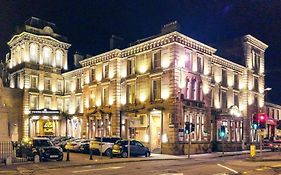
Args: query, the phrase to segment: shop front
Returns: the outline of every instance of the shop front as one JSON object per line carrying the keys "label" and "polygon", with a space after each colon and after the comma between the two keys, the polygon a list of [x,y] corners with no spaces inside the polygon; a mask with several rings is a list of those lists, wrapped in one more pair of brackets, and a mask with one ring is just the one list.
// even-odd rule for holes
{"label": "shop front", "polygon": [[30,111],[29,126],[29,135],[30,137],[41,136],[60,136],[61,134],[61,115],[60,110],[52,110],[44,108],[45,109],[36,110],[32,110]]}
{"label": "shop front", "polygon": [[231,106],[226,113],[223,113],[219,114],[216,118],[216,133],[217,149],[220,151],[233,151],[242,150],[243,130],[243,118],[239,109],[237,106]]}

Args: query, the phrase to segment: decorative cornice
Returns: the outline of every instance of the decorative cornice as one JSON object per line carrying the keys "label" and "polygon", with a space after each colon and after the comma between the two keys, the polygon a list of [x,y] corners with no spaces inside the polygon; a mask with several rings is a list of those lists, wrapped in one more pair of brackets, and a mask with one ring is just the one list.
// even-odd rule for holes
{"label": "decorative cornice", "polygon": [[281,105],[276,104],[268,102],[265,102],[265,106],[267,107],[276,108],[280,110],[281,110]]}
{"label": "decorative cornice", "polygon": [[173,32],[165,35],[160,36],[142,43],[126,48],[122,50],[117,49],[97,55],[93,57],[88,58],[84,60],[80,61],[80,63],[83,67],[91,65],[94,65],[100,62],[106,61],[113,58],[119,57],[123,58],[128,57],[144,52],[162,47],[162,46],[174,43],[178,43],[191,48],[202,52],[206,54],[211,55],[217,50],[213,48],[193,39],[186,36],[178,32]]}
{"label": "decorative cornice", "polygon": [[120,56],[121,51],[118,49],[114,49],[114,50],[103,53],[80,61],[80,63],[82,66],[83,67],[89,66],[91,65],[95,65],[97,63],[107,61],[110,59],[115,58]]}
{"label": "decorative cornice", "polygon": [[249,35],[245,35],[244,37],[244,41],[248,42],[258,47],[264,51],[268,48],[268,45],[264,43],[256,38],[248,34]]}
{"label": "decorative cornice", "polygon": [[26,32],[22,32],[22,33],[13,36],[10,41],[7,42],[7,44],[11,47],[16,43],[21,42],[19,41],[28,40],[39,41],[41,43],[45,43],[51,45],[62,47],[66,49],[68,49],[71,45],[71,44],[60,41],[50,36],[41,35],[37,35],[30,33]]}
{"label": "decorative cornice", "polygon": [[243,66],[228,60],[216,55],[213,55],[213,57],[211,57],[211,62],[225,67],[228,68],[235,70],[233,71],[237,71],[241,72],[245,69],[247,68]]}

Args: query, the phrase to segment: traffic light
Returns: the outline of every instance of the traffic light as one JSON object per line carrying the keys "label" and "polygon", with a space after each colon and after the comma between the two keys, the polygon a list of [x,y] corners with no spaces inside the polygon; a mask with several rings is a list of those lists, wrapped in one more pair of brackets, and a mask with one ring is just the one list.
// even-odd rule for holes
{"label": "traffic light", "polygon": [[259,129],[263,129],[266,128],[266,119],[267,119],[266,115],[262,113],[263,114],[258,114],[258,127]]}
{"label": "traffic light", "polygon": [[220,129],[220,134],[219,132],[220,137],[223,137],[221,138],[225,137],[226,133],[225,126],[222,125]]}
{"label": "traffic light", "polygon": [[195,129],[195,124],[189,122],[185,122],[185,133],[188,134],[194,131]]}
{"label": "traffic light", "polygon": [[252,128],[255,130],[259,129],[258,128],[258,120],[257,115],[254,115],[253,117],[252,124]]}
{"label": "traffic light", "polygon": [[279,120],[277,121],[277,125],[276,128],[280,130],[281,130],[281,120]]}

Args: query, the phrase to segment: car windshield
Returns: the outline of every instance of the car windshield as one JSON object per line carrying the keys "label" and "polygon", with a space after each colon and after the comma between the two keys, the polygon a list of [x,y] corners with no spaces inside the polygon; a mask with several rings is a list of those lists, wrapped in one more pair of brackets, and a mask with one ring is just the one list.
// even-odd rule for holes
{"label": "car windshield", "polygon": [[33,145],[36,147],[40,147],[53,146],[52,142],[49,140],[33,140]]}

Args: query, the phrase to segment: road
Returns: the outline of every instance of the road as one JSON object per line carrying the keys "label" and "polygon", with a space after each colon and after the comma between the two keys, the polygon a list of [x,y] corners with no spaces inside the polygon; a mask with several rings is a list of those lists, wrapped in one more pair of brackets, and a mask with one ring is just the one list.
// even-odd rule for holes
{"label": "road", "polygon": [[[259,175],[275,175],[281,174],[281,169],[279,171],[272,168],[272,166],[277,165],[281,165],[281,161],[263,162],[253,162],[245,161],[245,155],[238,155],[240,156],[220,157],[212,158],[200,157],[192,158],[191,160],[187,159],[169,160],[161,160],[141,161],[137,162],[115,163],[97,165],[79,166],[70,166],[62,168],[54,168],[47,163],[33,164],[22,166],[16,166],[17,174],[21,174],[46,175],[62,175],[66,174],[77,175],[87,175],[91,174],[112,175],[116,175],[120,174],[124,175],[128,174],[129,175],[224,175],[236,174]],[[12,167],[10,172],[6,170],[6,174],[16,174]],[[277,154],[275,153],[265,153],[264,156],[272,154]]]}

